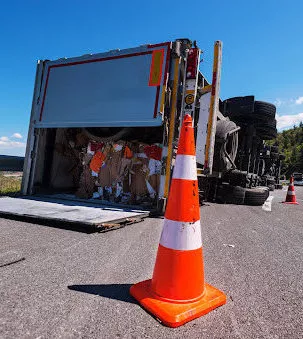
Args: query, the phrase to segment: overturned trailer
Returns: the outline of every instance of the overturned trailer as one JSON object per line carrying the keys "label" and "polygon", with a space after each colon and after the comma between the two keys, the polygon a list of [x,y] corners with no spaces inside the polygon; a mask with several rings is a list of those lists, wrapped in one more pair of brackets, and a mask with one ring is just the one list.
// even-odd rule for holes
{"label": "overturned trailer", "polygon": [[[22,183],[22,198],[8,201],[0,200],[0,212],[4,212],[9,204],[9,214],[24,214],[28,216],[47,215],[47,218],[92,224],[99,226],[128,222],[147,215],[150,210],[163,211],[168,195],[181,124],[185,114],[192,115],[195,131],[200,198],[208,200],[215,200],[225,195],[223,187],[229,186],[228,192],[237,198],[231,202],[244,203],[245,195],[255,196],[254,191],[246,192],[249,188],[258,184],[246,185],[250,172],[248,167],[245,175],[241,166],[237,165],[240,123],[232,117],[230,105],[219,100],[222,47],[220,40],[215,43],[212,83],[208,82],[200,70],[200,59],[201,51],[196,44],[188,39],[178,39],[174,41],[121,50],[113,50],[105,53],[84,55],[80,57],[38,61]],[[83,212],[84,207],[98,208],[103,213],[89,218],[90,211]],[[238,179],[234,184],[230,178],[236,176],[237,171],[246,177],[242,184]],[[262,192],[262,204],[269,192],[261,188],[257,193]]]}
{"label": "overturned trailer", "polygon": [[[216,123],[216,113],[218,109],[218,93],[220,65],[216,65],[216,82],[213,90],[199,69],[201,50],[186,38],[175,41],[124,50],[116,50],[105,53],[74,58],[38,62],[36,80],[22,187],[22,195],[49,198],[64,199],[77,201],[87,199],[99,205],[114,205],[123,209],[128,207],[153,210],[163,210],[167,199],[181,122],[184,115],[189,113],[193,116],[196,129],[198,160],[202,167],[207,163],[208,173],[211,173]],[[216,42],[217,61],[221,59],[221,42]],[[205,159],[205,146],[209,151],[208,160]]]}

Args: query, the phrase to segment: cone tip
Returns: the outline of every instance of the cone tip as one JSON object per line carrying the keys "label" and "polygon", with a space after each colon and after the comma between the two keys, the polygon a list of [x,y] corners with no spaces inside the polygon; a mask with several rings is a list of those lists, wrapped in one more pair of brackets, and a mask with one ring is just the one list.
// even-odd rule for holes
{"label": "cone tip", "polygon": [[183,125],[187,127],[190,126],[191,128],[192,124],[192,119],[191,115],[187,114],[184,116]]}

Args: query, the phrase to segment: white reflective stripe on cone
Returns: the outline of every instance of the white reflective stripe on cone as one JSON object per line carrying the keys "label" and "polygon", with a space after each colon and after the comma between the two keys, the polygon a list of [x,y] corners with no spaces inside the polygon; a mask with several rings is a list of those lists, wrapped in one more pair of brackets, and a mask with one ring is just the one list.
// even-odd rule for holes
{"label": "white reflective stripe on cone", "polygon": [[196,156],[188,155],[182,155],[178,154],[176,157],[174,169],[173,174],[173,178],[177,179],[196,180],[198,180],[197,179]]}
{"label": "white reflective stripe on cone", "polygon": [[164,220],[164,224],[160,240],[160,244],[165,247],[172,249],[179,250],[193,250],[198,249],[202,246],[201,233],[201,229],[200,220],[193,223],[189,222],[183,222],[170,220],[165,218]]}
{"label": "white reflective stripe on cone", "polygon": [[293,191],[288,191],[287,195],[295,195],[295,192]]}

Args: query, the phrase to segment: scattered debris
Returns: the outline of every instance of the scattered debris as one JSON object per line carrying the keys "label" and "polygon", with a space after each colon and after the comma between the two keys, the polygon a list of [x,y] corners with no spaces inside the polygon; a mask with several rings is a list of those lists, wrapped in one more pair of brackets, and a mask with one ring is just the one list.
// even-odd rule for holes
{"label": "scattered debris", "polygon": [[272,204],[273,196],[269,196],[262,206],[262,209],[265,211],[272,211]]}
{"label": "scattered debris", "polygon": [[72,157],[73,161],[73,167],[70,171],[74,174],[74,184],[76,197],[83,199],[98,199],[111,202],[152,207],[156,204],[159,192],[160,180],[162,165],[162,144],[156,143],[150,145],[136,140],[131,141],[125,140],[98,142],[86,136],[85,137],[80,133],[74,135],[72,130],[67,130],[64,138],[57,142],[55,149],[57,153],[66,158]]}

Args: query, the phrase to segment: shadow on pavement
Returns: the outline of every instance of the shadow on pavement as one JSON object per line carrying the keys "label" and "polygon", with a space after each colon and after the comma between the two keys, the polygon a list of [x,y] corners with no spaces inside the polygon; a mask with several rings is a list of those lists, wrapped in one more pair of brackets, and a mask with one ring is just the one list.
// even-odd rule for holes
{"label": "shadow on pavement", "polygon": [[65,221],[44,219],[43,216],[34,218],[33,217],[17,215],[13,215],[5,214],[0,212],[0,218],[24,222],[41,226],[46,226],[67,230],[73,231],[81,233],[91,234],[96,232],[96,228],[92,225],[86,225],[79,223]]}
{"label": "shadow on pavement", "polygon": [[97,295],[111,299],[114,299],[130,303],[136,303],[135,299],[131,297],[130,293],[129,295],[129,290],[132,285],[133,284],[96,284],[92,284],[90,285],[72,285],[68,286],[68,289],[75,291],[87,293]]}

